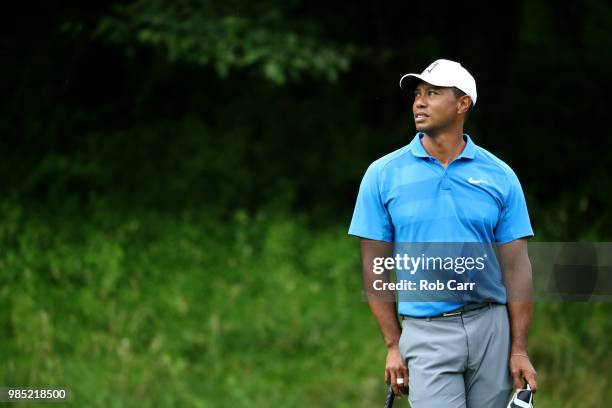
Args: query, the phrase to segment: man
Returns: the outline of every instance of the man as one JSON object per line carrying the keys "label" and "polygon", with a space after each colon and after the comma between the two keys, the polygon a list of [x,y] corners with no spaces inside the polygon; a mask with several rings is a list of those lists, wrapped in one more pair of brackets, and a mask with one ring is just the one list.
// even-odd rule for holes
{"label": "man", "polygon": [[[385,380],[398,396],[408,393],[412,408],[504,407],[514,386],[522,389],[525,380],[536,391],[536,374],[527,354],[527,339],[532,317],[532,272],[527,250],[527,238],[533,236],[523,192],[517,177],[510,167],[486,150],[474,144],[469,135],[463,133],[464,121],[477,100],[476,84],[471,74],[457,62],[441,59],[432,63],[420,74],[405,74],[400,81],[400,86],[414,91],[413,113],[417,134],[408,145],[373,162],[366,172],[361,184],[351,224],[348,234],[360,236],[365,285],[371,310],[383,335],[387,350]],[[483,271],[481,278],[488,282],[489,288],[463,292],[455,299],[446,297],[409,299],[398,295],[396,312],[395,295],[386,298],[372,295],[390,280],[389,271],[373,273],[372,266],[376,260],[390,257],[398,243],[439,243],[446,245],[465,243],[496,244],[498,267]],[[413,277],[423,272],[422,263],[418,273],[416,266]],[[397,311],[403,320],[399,326]]]}

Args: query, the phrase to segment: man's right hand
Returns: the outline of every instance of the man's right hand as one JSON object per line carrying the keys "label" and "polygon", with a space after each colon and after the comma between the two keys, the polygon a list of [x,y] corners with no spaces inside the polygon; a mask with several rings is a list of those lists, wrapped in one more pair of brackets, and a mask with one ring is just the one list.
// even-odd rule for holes
{"label": "man's right hand", "polygon": [[[397,345],[396,345],[389,348],[387,354],[385,372],[385,382],[391,385],[396,396],[399,396],[403,394],[408,394],[408,389],[409,373],[407,368],[403,361]],[[397,385],[397,378],[403,379],[403,384]]]}

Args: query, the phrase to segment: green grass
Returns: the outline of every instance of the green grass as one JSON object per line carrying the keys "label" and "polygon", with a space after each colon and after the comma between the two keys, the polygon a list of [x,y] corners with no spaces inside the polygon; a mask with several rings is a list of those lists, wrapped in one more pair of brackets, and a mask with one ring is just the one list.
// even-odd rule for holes
{"label": "green grass", "polygon": [[[385,389],[382,380],[385,353],[382,341],[362,295],[357,241],[346,236],[345,221],[324,230],[311,227],[304,218],[263,211],[256,216],[238,212],[231,219],[221,219],[204,210],[180,213],[116,212],[102,206],[88,211],[43,211],[6,204],[0,206],[0,269],[0,322],[3,334],[0,341],[0,384],[8,386],[66,386],[72,390],[72,407],[369,407],[381,405]],[[586,399],[580,407],[601,407],[611,399],[610,304],[547,304],[538,304],[530,346],[539,378],[538,407],[565,407]]]}

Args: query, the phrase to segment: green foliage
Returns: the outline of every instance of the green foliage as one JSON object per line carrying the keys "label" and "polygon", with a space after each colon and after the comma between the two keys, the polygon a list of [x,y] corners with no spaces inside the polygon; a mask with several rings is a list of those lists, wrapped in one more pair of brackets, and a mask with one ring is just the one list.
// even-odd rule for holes
{"label": "green foliage", "polygon": [[[4,198],[0,203],[0,349],[2,385],[66,385],[74,391],[72,406],[111,407],[256,407],[260,406],[371,407],[382,402],[384,350],[375,323],[360,295],[358,245],[345,232],[362,173],[371,161],[407,143],[414,133],[405,116],[410,104],[395,83],[401,74],[441,55],[459,59],[476,74],[484,102],[469,120],[476,141],[511,164],[522,180],[538,240],[606,240],[611,230],[609,163],[599,158],[609,145],[591,118],[606,117],[607,107],[597,99],[608,82],[610,62],[601,51],[609,48],[610,7],[605,1],[562,2],[552,7],[542,0],[523,2],[517,21],[512,18],[519,5],[510,5],[502,15],[497,7],[458,37],[456,24],[464,5],[400,2],[362,7],[330,1],[326,6],[301,1],[138,0],[127,3],[54,5],[45,12],[15,21],[25,35],[2,34],[5,81],[9,87],[0,123]],[[540,377],[539,407],[598,406],[610,399],[610,304],[538,304],[531,347]]]}
{"label": "green foliage", "polygon": [[304,73],[335,82],[340,72],[346,71],[355,52],[355,47],[333,43],[320,35],[314,25],[302,20],[289,20],[286,15],[289,8],[294,7],[296,2],[275,1],[255,2],[204,0],[181,1],[157,0],[139,0],[126,5],[116,5],[113,14],[101,19],[97,31],[98,36],[126,48],[129,54],[135,44],[140,44],[163,50],[169,61],[174,62],[180,61],[196,65],[212,65],[220,77],[225,78],[232,68],[256,67],[264,78],[278,84],[283,84],[289,79],[298,80]]}
{"label": "green foliage", "polygon": [[[67,386],[74,392],[70,406],[109,407],[159,407],[182,406],[205,407],[370,407],[380,404],[384,394],[383,380],[384,346],[361,292],[357,240],[346,236],[345,225],[315,230],[304,217],[287,214],[277,209],[249,213],[241,210],[225,221],[213,219],[210,210],[190,211],[174,214],[155,212],[118,212],[102,204],[84,211],[26,208],[5,201],[0,207],[0,269],[0,325],[4,332],[0,345],[2,384]],[[539,407],[558,407],[580,402],[586,407],[597,407],[610,398],[610,304],[538,304],[531,349],[540,377]]]}
{"label": "green foliage", "polygon": [[[537,406],[560,407],[582,405],[592,407],[602,407],[612,396],[610,380],[612,357],[609,352],[612,342],[609,335],[612,325],[609,314],[612,310],[610,302],[572,303],[554,303],[542,303],[537,305],[530,342],[531,356],[536,363],[539,384],[544,384],[536,398]],[[576,395],[579,388],[584,391]]]}

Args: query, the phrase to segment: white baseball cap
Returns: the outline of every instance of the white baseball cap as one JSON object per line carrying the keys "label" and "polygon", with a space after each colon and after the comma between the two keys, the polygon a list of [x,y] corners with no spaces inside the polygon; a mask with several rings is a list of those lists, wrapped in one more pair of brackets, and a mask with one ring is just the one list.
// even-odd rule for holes
{"label": "white baseball cap", "polygon": [[475,80],[471,74],[459,63],[454,61],[443,59],[438,59],[432,63],[420,74],[410,73],[406,74],[400,79],[399,84],[400,88],[403,88],[402,83],[405,79],[410,80],[412,76],[435,86],[446,87],[456,87],[472,98],[472,105],[475,105],[477,97],[476,85]]}

